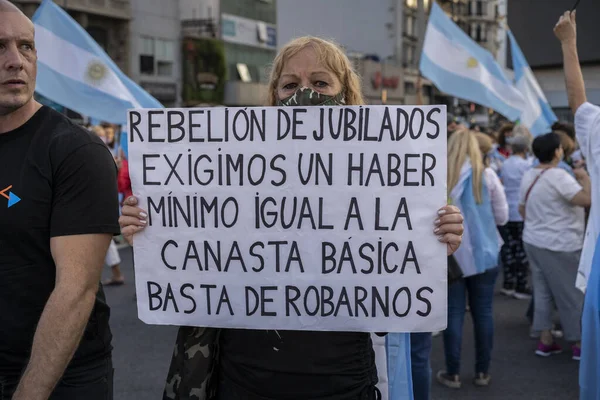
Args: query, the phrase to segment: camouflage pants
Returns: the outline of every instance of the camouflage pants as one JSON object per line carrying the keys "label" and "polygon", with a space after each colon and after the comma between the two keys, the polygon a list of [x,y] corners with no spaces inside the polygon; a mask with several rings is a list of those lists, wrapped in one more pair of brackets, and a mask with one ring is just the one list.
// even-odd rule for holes
{"label": "camouflage pants", "polygon": [[220,330],[215,328],[180,327],[178,333],[163,395],[163,400],[210,400],[215,398],[217,384],[214,380],[218,350],[218,339]]}

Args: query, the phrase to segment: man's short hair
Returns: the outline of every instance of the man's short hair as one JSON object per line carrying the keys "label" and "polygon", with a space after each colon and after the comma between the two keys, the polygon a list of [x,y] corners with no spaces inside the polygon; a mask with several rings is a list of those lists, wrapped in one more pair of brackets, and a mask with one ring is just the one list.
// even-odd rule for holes
{"label": "man's short hair", "polygon": [[510,146],[513,152],[518,154],[523,153],[529,151],[531,145],[531,141],[530,137],[523,135],[517,135],[519,136],[514,136],[506,139],[506,141]]}
{"label": "man's short hair", "polygon": [[541,163],[549,163],[554,159],[556,151],[561,145],[561,140],[559,135],[553,132],[547,134],[541,135],[535,138],[532,145],[532,149],[535,156]]}

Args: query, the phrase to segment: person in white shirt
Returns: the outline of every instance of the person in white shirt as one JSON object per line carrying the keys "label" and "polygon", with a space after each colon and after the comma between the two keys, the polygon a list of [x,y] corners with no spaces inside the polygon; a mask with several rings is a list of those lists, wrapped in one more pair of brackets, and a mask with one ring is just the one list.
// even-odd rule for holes
{"label": "person in white shirt", "polygon": [[[560,19],[554,30],[557,37],[560,40],[563,54],[565,75],[569,105],[575,116],[575,123],[576,135],[592,181],[592,187],[600,187],[600,164],[597,160],[600,153],[600,107],[592,104],[587,101],[584,82],[577,51],[576,36],[576,12],[566,12]],[[589,221],[577,281],[577,287],[584,291],[590,274],[592,260],[600,226],[600,201],[592,201]]]}
{"label": "person in white shirt", "polygon": [[576,12],[567,11],[560,18],[554,29],[556,37],[560,40],[563,56],[566,85],[570,109],[575,115],[575,125],[577,138],[590,175],[593,189],[591,210],[588,221],[587,230],[576,283],[578,288],[586,292],[585,305],[582,318],[582,345],[584,350],[582,354],[579,379],[580,389],[580,399],[585,400],[600,399],[600,386],[598,382],[598,375],[600,371],[600,348],[598,344],[600,332],[600,272],[597,267],[592,268],[600,224],[600,204],[598,197],[598,187],[600,187],[600,107],[590,104],[587,100],[584,82],[578,56],[577,47]]}
{"label": "person in white shirt", "polygon": [[563,351],[551,335],[553,303],[558,309],[566,340],[572,342],[573,359],[579,360],[581,351],[580,347],[581,333],[580,321],[583,304],[583,294],[574,286],[582,248],[585,224],[583,207],[589,206],[591,201],[590,190],[590,180],[585,170],[580,168],[574,171],[577,180],[562,169],[557,167],[564,155],[559,135],[554,133],[539,136],[533,141],[532,149],[540,164],[526,173],[522,179],[519,201],[519,210],[524,219],[523,243],[531,267],[535,301],[534,308],[533,330],[541,332],[536,354],[542,356],[547,356]]}
{"label": "person in white shirt", "polygon": [[523,134],[507,139],[512,151],[511,156],[503,163],[501,175],[509,208],[509,222],[504,226],[499,228],[504,244],[501,250],[501,255],[504,277],[503,287],[501,291],[504,295],[513,296],[518,299],[531,299],[531,290],[528,284],[528,278],[529,266],[522,240],[523,228],[523,219],[519,213],[519,193],[523,176],[531,168],[531,164],[527,157],[530,148],[531,138]]}

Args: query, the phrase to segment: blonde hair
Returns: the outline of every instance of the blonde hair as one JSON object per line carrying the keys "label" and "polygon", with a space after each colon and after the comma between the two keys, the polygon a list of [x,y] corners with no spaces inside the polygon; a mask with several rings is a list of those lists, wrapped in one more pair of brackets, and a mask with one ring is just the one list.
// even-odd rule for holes
{"label": "blonde hair", "polygon": [[474,132],[475,136],[477,140],[479,148],[483,156],[489,153],[493,148],[493,142],[491,138],[486,134],[479,132]]}
{"label": "blonde hair", "polygon": [[268,89],[268,94],[267,105],[274,106],[277,104],[277,86],[284,66],[287,61],[299,52],[310,46],[316,52],[318,60],[328,69],[335,74],[341,83],[345,99],[347,105],[361,105],[365,104],[362,94],[360,79],[358,75],[355,71],[349,59],[340,47],[332,41],[322,39],[317,37],[309,36],[304,36],[291,41],[282,48],[274,59],[270,74]]}
{"label": "blonde hair", "polygon": [[91,127],[92,132],[93,132],[100,137],[102,137],[106,135],[105,129],[100,125],[95,125]]}
{"label": "blonde hair", "polygon": [[448,196],[458,183],[461,170],[467,159],[470,161],[472,170],[472,189],[477,204],[481,204],[483,200],[482,186],[483,174],[485,168],[482,155],[477,138],[476,133],[466,129],[460,129],[450,136],[448,143]]}

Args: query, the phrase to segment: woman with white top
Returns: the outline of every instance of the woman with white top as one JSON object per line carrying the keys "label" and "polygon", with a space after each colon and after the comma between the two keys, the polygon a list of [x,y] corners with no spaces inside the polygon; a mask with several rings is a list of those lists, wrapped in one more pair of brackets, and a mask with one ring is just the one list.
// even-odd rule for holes
{"label": "woman with white top", "polygon": [[448,286],[448,327],[443,333],[446,367],[446,371],[438,371],[437,378],[439,383],[450,388],[461,388],[460,365],[463,325],[467,298],[474,324],[476,357],[474,385],[487,387],[491,378],[489,372],[494,331],[492,307],[495,283],[498,275],[498,255],[500,248],[500,240],[496,226],[505,224],[508,219],[508,206],[502,184],[495,172],[484,164],[484,157],[479,147],[478,139],[482,141],[489,137],[464,129],[455,132],[450,138],[448,144],[448,187],[450,200],[462,210],[464,218],[464,231],[462,244],[454,256],[464,276]]}
{"label": "woman with white top", "polygon": [[575,282],[584,238],[584,207],[589,207],[591,202],[590,190],[591,186],[589,177],[583,168],[574,170],[575,178],[562,169],[557,167],[564,155],[559,134],[550,133],[536,138],[532,145],[532,149],[540,164],[526,173],[521,183],[519,210],[525,221],[523,236],[524,245],[531,267],[535,301],[534,310],[533,330],[542,332],[535,354],[542,356],[547,356],[561,352],[562,348],[555,342],[551,333],[553,304],[556,303],[566,340],[572,343],[573,359],[579,360],[580,356],[581,325],[580,320],[584,296],[575,286]]}

